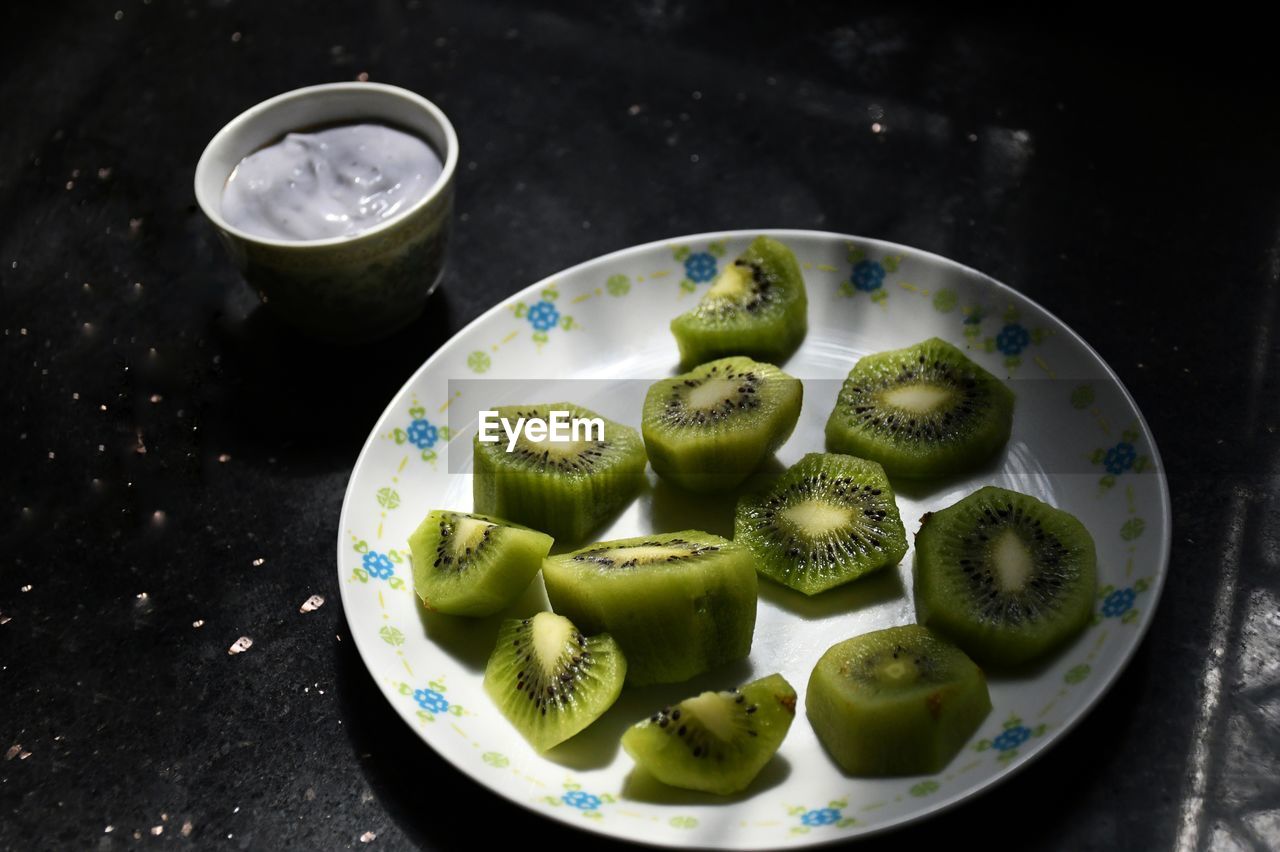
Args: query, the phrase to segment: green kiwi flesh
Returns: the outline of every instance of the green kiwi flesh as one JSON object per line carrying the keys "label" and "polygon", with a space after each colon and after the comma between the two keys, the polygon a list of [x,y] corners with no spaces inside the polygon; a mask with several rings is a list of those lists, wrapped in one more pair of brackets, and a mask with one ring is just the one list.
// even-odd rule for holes
{"label": "green kiwi flesh", "polygon": [[590,633],[607,632],[616,640],[628,659],[628,684],[680,682],[726,662],[748,656],[756,621],[757,583],[751,552],[735,542],[703,532],[690,530],[597,543],[571,553],[548,557],[543,564],[543,577],[551,607]]}
{"label": "green kiwi flesh", "polygon": [[1063,646],[1088,625],[1093,612],[1097,584],[1095,543],[1085,526],[1071,514],[1024,494],[988,485],[944,510],[925,515],[915,541],[914,595],[918,621],[948,636],[981,664],[1010,668],[1039,658]]}
{"label": "green kiwi flesh", "polygon": [[[477,433],[473,454],[474,465],[473,498],[476,512],[500,517],[540,530],[569,543],[581,542],[587,534],[626,506],[643,485],[646,458],[642,441],[636,430],[602,417],[604,424],[603,440],[533,441],[522,431],[512,452],[508,452],[505,436],[497,443],[481,443]],[[596,418],[601,416],[583,407],[568,402],[498,407],[497,414],[515,424],[519,418],[549,418],[550,411],[567,411],[570,418]]]}
{"label": "green kiwi flesh", "polygon": [[794,719],[797,696],[794,688],[779,674],[773,674],[731,691],[708,691],[663,709],[628,729],[622,737],[622,746],[637,764],[659,780],[671,786],[725,795],[745,790],[778,750]]}
{"label": "green kiwi flesh", "polygon": [[741,357],[729,357],[706,363],[685,374],[657,382],[650,387],[643,407],[642,432],[650,464],[661,477],[686,489],[703,492],[727,490],[740,484],[785,442],[795,427],[802,404],[802,383],[772,365]]}
{"label": "green kiwi flesh", "polygon": [[823,654],[812,673],[806,693],[806,711],[816,735],[846,774],[864,776],[893,776],[937,773],[948,765],[992,709],[984,673],[961,650],[922,626],[908,625],[871,632],[840,642]]}
{"label": "green kiwi flesh", "polygon": [[878,461],[890,476],[917,479],[936,478],[971,470],[989,459],[1003,447],[1010,436],[1014,396],[1004,383],[965,356],[958,348],[936,337],[907,348],[870,355],[859,360],[846,378],[826,427],[827,449]]}
{"label": "green kiwi flesh", "polygon": [[797,348],[807,332],[807,300],[802,273],[794,255],[783,243],[761,235],[718,275],[697,306],[672,320],[671,326],[685,368],[730,355],[744,355],[772,363],[780,363]]}
{"label": "green kiwi flesh", "polygon": [[550,612],[541,612],[529,618],[505,620],[500,627],[496,646],[483,673],[485,690],[504,715],[536,750],[545,751],[578,733],[602,715],[616,701],[625,680],[626,659],[609,635],[586,636],[568,619]]}
{"label": "green kiwi flesh", "polygon": [[540,568],[553,543],[552,538],[546,534],[484,515],[436,510],[429,513],[409,539],[413,568],[414,589],[427,609],[453,615],[484,616],[493,614],[512,603],[529,584]]}
{"label": "green kiwi flesh", "polygon": [[735,540],[752,550],[759,573],[810,596],[856,579],[868,573],[899,563],[907,550],[906,535],[892,489],[883,469],[875,462],[845,455],[810,453],[765,490],[740,499],[735,520]]}

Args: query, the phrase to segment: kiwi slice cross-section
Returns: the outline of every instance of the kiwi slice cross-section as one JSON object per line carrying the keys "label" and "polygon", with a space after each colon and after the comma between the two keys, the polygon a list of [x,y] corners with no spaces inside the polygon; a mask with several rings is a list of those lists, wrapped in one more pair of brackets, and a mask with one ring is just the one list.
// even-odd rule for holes
{"label": "kiwi slice cross-section", "polygon": [[729,355],[744,355],[778,364],[792,353],[804,338],[807,328],[807,298],[800,266],[791,250],[776,240],[761,235],[717,276],[697,306],[673,320],[671,326],[685,368]]}
{"label": "kiwi slice cross-section", "polygon": [[515,600],[537,573],[553,542],[551,536],[488,516],[441,510],[431,511],[410,538],[415,591],[429,610],[456,615],[483,616],[495,613]]}
{"label": "kiwi slice cross-section", "polygon": [[907,551],[906,535],[889,481],[878,463],[846,455],[810,453],[785,473],[766,490],[740,499],[735,520],[735,540],[752,550],[759,573],[806,594],[816,594],[899,562]]}
{"label": "kiwi slice cross-section", "polygon": [[549,420],[552,411],[567,412],[567,418],[600,419],[604,423],[603,436],[586,428],[578,431],[576,440],[533,440],[522,430],[511,452],[505,437],[495,443],[482,443],[478,433],[474,443],[474,467],[473,494],[475,511],[508,519],[542,531],[569,542],[577,542],[628,504],[643,485],[646,458],[641,438],[635,430],[571,403],[559,403],[497,407],[497,416],[515,424],[520,418]]}
{"label": "kiwi slice cross-section", "polygon": [[543,562],[543,578],[552,607],[589,632],[609,632],[627,656],[629,684],[680,682],[726,662],[749,655],[756,620],[757,582],[751,552],[735,542],[700,531],[690,530],[598,543],[574,552],[550,557]]}
{"label": "kiwi slice cross-section", "polygon": [[826,427],[827,449],[878,461],[890,476],[917,479],[941,477],[969,470],[983,463],[1004,446],[1010,435],[1014,396],[1004,383],[965,356],[958,348],[936,337],[907,348],[870,355],[859,360],[846,378]]}
{"label": "kiwi slice cross-section", "polygon": [[906,625],[867,633],[836,644],[823,654],[813,671],[807,688],[806,711],[816,734],[836,763],[849,775],[888,776],[937,773],[947,766],[988,714],[992,707],[983,671],[958,648],[920,625]]}
{"label": "kiwi slice cross-section", "polygon": [[484,676],[484,688],[500,710],[534,748],[542,752],[577,734],[602,715],[616,701],[624,683],[627,664],[615,641],[607,635],[585,636],[568,618],[549,612],[541,612],[529,618],[506,620],[500,627],[496,647],[488,661]]}
{"label": "kiwi slice cross-section", "polygon": [[1084,628],[1092,616],[1097,584],[1095,543],[1084,525],[1071,514],[1024,494],[988,485],[944,510],[925,515],[916,538],[915,603],[918,620],[947,635],[979,662],[993,666],[1017,666],[1061,647]]}
{"label": "kiwi slice cross-section", "polygon": [[638,764],[659,780],[671,786],[726,795],[744,790],[778,750],[794,719],[797,696],[794,688],[779,674],[773,674],[731,691],[708,691],[666,707],[624,732],[621,745]]}
{"label": "kiwi slice cross-section", "polygon": [[716,491],[732,488],[743,481],[790,436],[799,416],[802,399],[802,383],[774,366],[742,357],[730,357],[706,363],[685,374],[657,382],[650,387],[643,407],[642,432],[650,464],[661,477],[693,491]]}

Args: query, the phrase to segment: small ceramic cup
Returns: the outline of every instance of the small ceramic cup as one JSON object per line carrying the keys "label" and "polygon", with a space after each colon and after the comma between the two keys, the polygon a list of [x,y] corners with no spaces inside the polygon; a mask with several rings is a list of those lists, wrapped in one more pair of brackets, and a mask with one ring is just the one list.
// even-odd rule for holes
{"label": "small ceramic cup", "polygon": [[[202,154],[195,172],[195,195],[202,210],[217,229],[238,268],[269,309],[289,323],[314,336],[333,342],[366,342],[387,336],[417,318],[442,275],[451,225],[454,177],[458,158],[458,140],[446,115],[430,101],[408,90],[384,84],[351,82],[311,86],[291,91],[262,102],[236,117],[215,135]],[[230,225],[221,214],[222,190],[235,167],[246,156],[294,131],[332,123],[381,122],[412,132],[433,145],[443,162],[443,171],[432,190],[407,211],[354,236],[302,241],[279,240],[255,235]]]}

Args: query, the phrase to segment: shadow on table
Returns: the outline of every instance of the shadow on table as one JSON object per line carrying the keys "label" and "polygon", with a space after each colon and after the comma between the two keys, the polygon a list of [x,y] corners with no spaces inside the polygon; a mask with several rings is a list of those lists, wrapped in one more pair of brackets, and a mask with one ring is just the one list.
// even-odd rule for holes
{"label": "shadow on table", "polygon": [[216,371],[217,386],[209,390],[201,414],[207,430],[215,430],[227,452],[240,459],[280,461],[283,470],[303,475],[348,467],[382,411],[405,381],[451,334],[449,302],[443,287],[432,294],[421,316],[386,340],[358,346],[342,346],[313,340],[281,322],[261,305],[241,321],[225,320],[212,330],[222,355]]}

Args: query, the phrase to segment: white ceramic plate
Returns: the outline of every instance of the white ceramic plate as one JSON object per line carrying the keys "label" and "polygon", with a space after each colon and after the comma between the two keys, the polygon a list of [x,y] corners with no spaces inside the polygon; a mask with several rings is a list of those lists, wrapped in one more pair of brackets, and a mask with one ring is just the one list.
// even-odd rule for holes
{"label": "white ceramic plate", "polygon": [[[985,483],[1027,492],[1078,515],[1098,543],[1100,590],[1094,624],[1070,646],[1031,677],[990,679],[994,710],[954,762],[938,775],[881,780],[844,777],[829,760],[801,712],[775,759],[745,794],[725,800],[628,780],[632,762],[617,745],[623,729],[664,704],[708,688],[727,688],[778,670],[803,694],[812,667],[827,646],[858,633],[913,621],[909,554],[898,568],[810,599],[763,580],[754,646],[750,659],[684,684],[628,690],[609,713],[579,737],[540,757],[497,712],[482,689],[481,675],[499,620],[467,621],[424,615],[412,590],[406,538],[430,508],[472,509],[471,438],[478,410],[500,404],[570,399],[637,428],[645,385],[676,370],[677,351],[667,323],[695,303],[710,281],[759,231],[705,234],[635,247],[589,261],[526,289],[470,324],[433,355],[391,401],[359,456],[345,497],[338,540],[338,571],[350,630],[375,681],[406,723],[456,767],[513,802],[580,828],[653,844],[740,848],[796,847],[867,834],[923,818],[978,794],[1033,760],[1081,718],[1119,675],[1150,623],[1165,578],[1170,540],[1169,494],[1152,436],[1132,399],[1098,355],[1059,320],[1012,289],[954,262],[907,247],[849,236],[805,231],[769,231],[796,251],[807,279],[810,330],[802,347],[784,366],[806,384],[801,421],[778,457],[786,466],[823,446],[823,427],[842,379],[858,356],[939,336],[967,349],[971,357],[1012,384],[1018,396],[1012,437],[1000,461],[978,474],[929,489],[899,487],[898,502],[910,533],[924,512],[945,507]],[[726,534],[731,502],[690,499],[658,484],[598,535],[603,539],[699,526]],[[540,579],[508,616],[546,607]]]}

